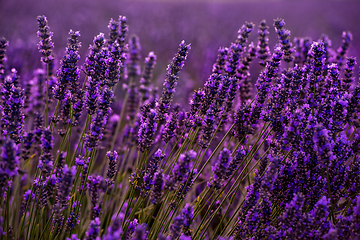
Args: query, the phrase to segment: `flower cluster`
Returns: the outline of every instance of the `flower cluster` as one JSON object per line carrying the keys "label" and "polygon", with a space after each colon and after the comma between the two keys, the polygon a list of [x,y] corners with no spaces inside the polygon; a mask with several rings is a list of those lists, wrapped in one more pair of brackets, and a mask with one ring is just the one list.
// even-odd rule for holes
{"label": "flower cluster", "polygon": [[[0,87],[1,94],[0,179],[0,239],[79,239],[98,240],[163,239],[167,240],[214,239],[359,239],[360,213],[360,121],[360,89],[356,73],[357,65],[356,58],[349,55],[352,33],[344,32],[341,45],[337,52],[332,49],[329,37],[324,35],[317,42],[305,37],[292,39],[283,19],[273,20],[279,44],[269,46],[270,33],[265,20],[260,21],[257,45],[249,41],[256,27],[253,23],[246,23],[240,28],[237,38],[227,46],[219,48],[217,58],[203,87],[192,85],[180,76],[191,45],[182,40],[175,56],[167,67],[161,97],[157,95],[157,73],[155,49],[142,61],[143,52],[136,34],[127,39],[128,26],[126,16],[110,20],[108,27],[109,34],[100,33],[94,38],[83,66],[80,66],[80,32],[70,30],[66,52],[58,59],[52,56],[53,44],[46,16],[38,16],[41,55],[44,66],[36,70],[31,81],[24,80],[16,70],[7,66],[5,51],[10,43],[4,38],[0,38]],[[181,81],[194,88],[190,100],[181,92],[181,99],[176,98],[175,89]],[[59,61],[59,71],[54,75],[55,63]],[[261,68],[252,68],[253,62],[260,63]],[[257,80],[253,88],[252,78]]]}

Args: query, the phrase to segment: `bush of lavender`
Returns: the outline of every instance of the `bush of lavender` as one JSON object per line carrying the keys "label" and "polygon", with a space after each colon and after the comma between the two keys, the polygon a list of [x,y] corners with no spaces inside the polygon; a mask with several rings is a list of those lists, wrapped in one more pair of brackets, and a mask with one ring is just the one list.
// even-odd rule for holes
{"label": "bush of lavender", "polygon": [[[140,40],[136,35],[129,36],[127,19],[124,15],[108,23],[109,34],[97,34],[89,48],[83,66],[79,65],[81,43],[79,31],[69,30],[68,43],[62,58],[58,59],[53,56],[52,32],[46,16],[38,16],[38,48],[42,55],[43,68],[35,69],[33,78],[24,85],[16,70],[6,64],[8,40],[0,38],[1,122],[0,191],[0,239],[105,239],[320,239],[360,239],[360,160],[357,155],[360,148],[359,116],[360,90],[355,81],[356,59],[347,52],[353,36],[350,32],[343,32],[341,46],[334,50],[327,35],[316,41],[306,38],[292,39],[283,19],[275,19],[272,25],[278,37],[276,46],[269,46],[269,26],[264,19],[257,28],[254,23],[245,23],[239,30],[237,38],[226,47],[220,47],[210,76],[202,88],[195,90],[188,106],[175,104],[174,95],[181,71],[191,50],[190,43],[181,40],[173,60],[167,65],[163,88],[154,85],[153,71],[157,58],[155,49],[142,58]],[[256,75],[257,81],[253,86],[249,67],[259,63],[262,70]],[[258,42],[249,42],[247,38],[257,30]],[[61,62],[56,70],[56,62]]]}

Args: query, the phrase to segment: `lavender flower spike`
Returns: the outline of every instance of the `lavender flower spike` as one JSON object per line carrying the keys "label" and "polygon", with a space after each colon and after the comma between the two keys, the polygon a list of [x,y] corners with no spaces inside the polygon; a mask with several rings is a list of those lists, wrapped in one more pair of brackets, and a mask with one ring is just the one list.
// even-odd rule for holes
{"label": "lavender flower spike", "polygon": [[189,49],[191,48],[190,45],[186,45],[184,40],[180,43],[179,47],[178,52],[173,59],[172,63],[169,64],[167,68],[166,78],[164,84],[162,95],[158,103],[157,104],[158,109],[157,110],[158,114],[157,118],[161,121],[164,120],[165,114],[169,112],[171,102],[175,92],[175,88],[177,84],[177,81],[179,77],[178,75],[182,68],[183,68],[185,59],[186,59],[188,52]]}
{"label": "lavender flower spike", "polygon": [[145,105],[142,109],[142,115],[141,124],[138,133],[138,140],[140,151],[143,152],[151,147],[152,144],[154,140],[154,137],[157,126],[156,119],[156,114],[155,110],[151,109],[149,105]]}
{"label": "lavender flower spike", "polygon": [[212,171],[214,174],[213,178],[208,182],[208,186],[211,187],[215,187],[213,188],[219,189],[221,188],[223,184],[223,180],[227,178],[227,173],[229,165],[229,164],[231,161],[231,151],[230,151],[226,148],[225,148],[220,152],[218,162],[214,165],[216,166],[212,166]]}
{"label": "lavender flower spike", "polygon": [[116,172],[117,163],[118,159],[118,155],[116,151],[108,151],[106,155],[108,159],[109,165],[107,172],[107,177],[106,181],[108,185],[111,185],[113,182],[113,177],[115,176]]}
{"label": "lavender flower spike", "polygon": [[86,240],[100,240],[101,238],[99,237],[100,231],[100,225],[101,223],[99,218],[95,218],[95,219],[91,221],[87,231],[86,234]]}
{"label": "lavender flower spike", "polygon": [[53,56],[51,55],[54,45],[52,41],[53,32],[51,32],[49,27],[48,24],[47,18],[44,16],[38,16],[37,18],[38,22],[38,26],[39,26],[37,34],[40,39],[40,41],[38,45],[38,49],[39,49],[43,56],[41,59],[44,63],[48,63],[53,60]]}
{"label": "lavender flower spike", "polygon": [[145,58],[145,65],[140,82],[141,83],[139,91],[141,92],[142,96],[142,102],[143,102],[150,98],[149,93],[149,88],[151,85],[151,79],[153,74],[153,70],[156,63],[156,60],[157,56],[153,53],[155,52],[149,52],[148,57]]}
{"label": "lavender flower spike", "polygon": [[275,29],[278,35],[279,41],[282,47],[281,47],[284,53],[284,61],[288,63],[292,61],[295,58],[292,56],[293,50],[292,44],[290,41],[290,31],[284,28],[285,23],[283,19],[279,18],[277,19],[275,19],[274,22]]}
{"label": "lavender flower spike", "polygon": [[5,63],[7,59],[6,55],[5,54],[7,45],[8,47],[8,42],[6,38],[2,37],[1,39],[0,37],[0,82],[3,82],[5,75]]}
{"label": "lavender flower spike", "polygon": [[9,139],[6,139],[1,148],[2,152],[1,154],[0,169],[0,197],[3,197],[5,189],[9,180],[12,180],[13,177],[18,174],[18,168],[19,160],[17,154],[18,149],[13,140]]}
{"label": "lavender flower spike", "polygon": [[79,67],[77,65],[80,57],[78,51],[81,45],[81,43],[77,40],[81,33],[70,30],[69,35],[71,36],[68,40],[68,45],[66,48],[66,52],[64,58],[60,62],[60,68],[58,71],[58,82],[54,89],[54,97],[59,100],[64,99],[65,92],[69,83],[71,84],[71,92],[73,96],[76,93],[78,88],[78,82],[80,71]]}
{"label": "lavender flower spike", "polygon": [[53,138],[51,130],[45,129],[43,132],[41,139],[41,142],[42,154],[39,159],[38,167],[46,176],[49,175],[52,170],[53,166],[53,158],[52,154],[53,142]]}
{"label": "lavender flower spike", "polygon": [[139,75],[140,75],[140,67],[139,62],[141,58],[140,54],[141,50],[141,46],[139,41],[139,37],[136,35],[132,35],[129,41],[129,57],[127,66],[128,68],[128,73],[129,77],[133,78]]}

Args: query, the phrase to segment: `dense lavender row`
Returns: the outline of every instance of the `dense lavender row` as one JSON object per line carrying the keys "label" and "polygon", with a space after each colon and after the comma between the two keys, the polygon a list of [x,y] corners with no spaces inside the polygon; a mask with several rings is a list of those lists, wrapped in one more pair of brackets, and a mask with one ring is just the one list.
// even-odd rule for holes
{"label": "dense lavender row", "polygon": [[[210,76],[203,87],[195,91],[189,102],[189,107],[174,103],[174,93],[187,57],[191,52],[191,45],[182,40],[173,59],[168,65],[162,90],[153,84],[153,70],[157,60],[156,51],[148,53],[142,65],[140,40],[136,35],[128,36],[128,24],[125,15],[109,22],[109,34],[99,33],[90,46],[83,66],[79,66],[80,32],[70,30],[66,49],[58,70],[54,66],[52,34],[46,16],[38,16],[39,49],[42,55],[43,68],[34,70],[34,77],[22,87],[22,81],[15,68],[8,72],[6,49],[10,43],[4,38],[0,38],[1,122],[0,196],[0,235],[2,239],[184,239],[360,239],[360,160],[357,154],[360,148],[359,119],[360,90],[355,81],[356,58],[347,56],[352,37],[350,32],[343,32],[341,48],[332,49],[330,39],[325,35],[316,41],[306,38],[292,39],[283,19],[275,19],[273,25],[279,41],[274,47],[269,46],[269,27],[264,19],[257,28],[253,23],[246,23],[239,29],[238,36],[229,46],[220,48]],[[258,63],[262,67],[253,90],[250,66]],[[258,30],[258,43],[248,42],[249,35]]]}

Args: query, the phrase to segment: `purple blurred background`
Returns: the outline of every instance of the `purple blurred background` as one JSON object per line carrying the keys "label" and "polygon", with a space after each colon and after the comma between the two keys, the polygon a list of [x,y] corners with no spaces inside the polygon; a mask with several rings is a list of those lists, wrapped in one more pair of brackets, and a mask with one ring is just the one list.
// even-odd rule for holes
{"label": "purple blurred background", "polygon": [[[180,40],[193,44],[181,78],[189,81],[180,81],[177,95],[190,92],[195,87],[200,87],[210,74],[211,67],[216,58],[217,50],[220,46],[228,46],[237,37],[237,31],[245,21],[253,22],[256,26],[255,31],[251,34],[250,41],[257,42],[257,27],[262,19],[265,19],[270,27],[270,47],[274,45],[277,40],[273,26],[273,19],[279,17],[284,18],[286,23],[285,27],[291,31],[291,38],[308,36],[315,40],[319,39],[322,33],[329,35],[332,41],[332,46],[335,50],[340,46],[342,31],[347,30],[353,32],[353,41],[350,48],[350,54],[359,58],[360,54],[360,13],[360,1],[261,1],[131,1],[109,0],[100,1],[90,0],[65,0],[59,1],[21,0],[0,0],[0,36],[4,36],[11,42],[8,49],[9,67],[16,67],[23,76],[41,66],[40,57],[37,48],[37,15],[46,15],[51,29],[54,33],[55,51],[59,59],[63,54],[69,29],[80,30],[82,46],[81,53],[81,62],[83,62],[89,45],[92,41],[94,36],[101,32],[108,34],[107,26],[110,18],[116,18],[120,15],[128,16],[129,34],[138,34],[142,47],[142,57],[146,56],[149,51],[154,51],[158,58],[154,73],[160,86],[166,66],[176,52]],[[259,70],[258,64],[252,63],[253,70]],[[255,74],[253,80],[257,79]]]}

